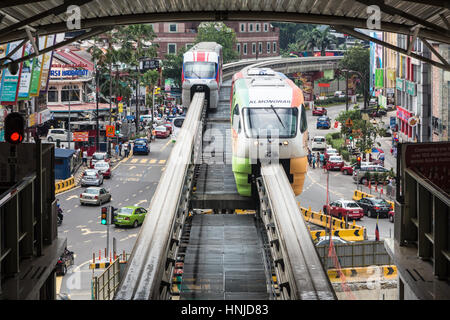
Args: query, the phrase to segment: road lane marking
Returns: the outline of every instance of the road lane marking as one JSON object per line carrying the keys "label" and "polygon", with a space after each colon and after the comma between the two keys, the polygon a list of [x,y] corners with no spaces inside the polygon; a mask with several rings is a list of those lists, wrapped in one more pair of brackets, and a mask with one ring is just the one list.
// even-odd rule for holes
{"label": "road lane marking", "polygon": [[133,159],[129,162],[134,163],[138,162],[139,159],[135,158],[136,159]]}
{"label": "road lane marking", "polygon": [[70,209],[65,212],[69,213],[71,212],[71,209]]}
{"label": "road lane marking", "polygon": [[150,164],[153,164],[157,162],[157,159],[151,159],[150,162]]}
{"label": "road lane marking", "polygon": [[128,202],[129,200],[129,198],[125,199],[125,202]]}
{"label": "road lane marking", "polygon": [[67,198],[66,197],[66,201],[73,199],[78,197],[78,195],[73,195]]}
{"label": "road lane marking", "polygon": [[148,159],[141,159],[140,163],[143,164],[147,163]]}
{"label": "road lane marking", "polygon": [[159,160],[159,164],[165,164],[166,160],[162,159],[164,160]]}
{"label": "road lane marking", "polygon": [[133,169],[136,168],[136,166],[132,166],[128,169],[131,170]]}
{"label": "road lane marking", "polygon": [[138,206],[142,203],[147,202],[146,198],[145,200],[141,200],[139,201],[135,204],[134,205],[134,206]]}
{"label": "road lane marking", "polygon": [[123,241],[127,240],[131,238],[135,238],[137,237],[137,233],[133,234],[131,234],[126,237],[119,240],[119,241]]}
{"label": "road lane marking", "polygon": [[122,204],[123,203],[119,203],[118,206],[121,206]]}
{"label": "road lane marking", "polygon": [[146,189],[149,189],[150,187],[151,186],[146,186]]}
{"label": "road lane marking", "polygon": [[144,192],[142,191],[144,190],[139,190],[140,193]]}
{"label": "road lane marking", "polygon": [[118,185],[117,183],[116,188],[119,187],[119,183]]}
{"label": "road lane marking", "polygon": [[169,144],[170,142],[171,144],[171,140],[168,140],[170,141],[166,141],[168,142],[162,147],[160,151],[163,151]]}
{"label": "road lane marking", "polygon": [[136,197],[136,194],[131,195],[134,197]]}
{"label": "road lane marking", "polygon": [[165,171],[166,167],[164,167],[160,170],[162,171]]}

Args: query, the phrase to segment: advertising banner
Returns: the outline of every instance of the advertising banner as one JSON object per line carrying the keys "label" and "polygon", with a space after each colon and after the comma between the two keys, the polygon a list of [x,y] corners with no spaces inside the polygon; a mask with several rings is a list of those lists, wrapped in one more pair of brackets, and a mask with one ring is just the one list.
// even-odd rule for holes
{"label": "advertising banner", "polygon": [[73,132],[73,141],[88,141],[88,132]]}
{"label": "advertising banner", "polygon": [[[34,58],[33,63],[33,67],[31,75],[31,79],[29,91],[29,97],[38,96],[39,92],[41,83],[41,78],[43,66],[43,60],[44,54],[43,56],[42,54],[37,57]],[[46,46],[48,36],[41,36],[40,38],[39,36],[38,46],[39,50],[43,50]]]}
{"label": "advertising banner", "polygon": [[307,101],[312,101],[314,100],[314,96],[313,87],[314,89],[313,73],[305,72],[301,73],[300,72],[298,78],[302,83],[302,88],[304,96],[304,100]]}
{"label": "advertising banner", "polygon": [[375,72],[375,88],[379,89],[384,87],[384,70],[382,69],[376,69]]}
{"label": "advertising banner", "polygon": [[[0,45],[0,59],[4,57],[5,57],[7,48],[7,44],[2,44],[4,45]],[[0,96],[1,94],[2,89],[1,84],[2,74],[4,69],[1,69],[0,72]]]}
{"label": "advertising banner", "polygon": [[[0,100],[1,104],[8,105],[12,105],[16,103],[17,99],[18,90],[19,82],[21,74],[22,64],[20,64],[19,69],[16,75],[12,75],[6,67],[4,70],[2,76],[1,84],[2,90]],[[12,51],[20,45],[22,41],[17,41],[8,44],[7,51],[6,55]],[[16,60],[20,59],[23,55],[24,47],[17,50],[11,57],[12,60]]]}
{"label": "advertising banner", "polygon": [[409,95],[416,96],[416,85],[415,83],[410,81],[406,81],[406,91]]}
{"label": "advertising banner", "polygon": [[[18,100],[24,100],[28,99],[29,93],[29,89],[31,81],[32,70],[33,66],[32,66],[34,59],[30,59],[23,62],[22,63],[22,70],[19,83],[18,96]],[[31,55],[34,51],[32,45],[30,41],[28,41],[25,45],[23,57]]]}
{"label": "advertising banner", "polygon": [[[47,92],[47,88],[52,59],[53,55],[53,50],[52,52],[46,53],[43,56],[42,65],[42,69],[40,81],[40,91],[41,93],[45,93]],[[49,35],[47,39],[46,48],[47,48],[55,44],[55,35]]]}

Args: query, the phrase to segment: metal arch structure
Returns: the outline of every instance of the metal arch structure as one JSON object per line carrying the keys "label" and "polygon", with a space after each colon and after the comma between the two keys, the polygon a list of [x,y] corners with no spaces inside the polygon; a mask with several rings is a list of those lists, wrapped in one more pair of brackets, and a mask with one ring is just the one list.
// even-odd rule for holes
{"label": "metal arch structure", "polygon": [[[80,29],[95,33],[119,25],[146,23],[188,21],[279,21],[331,25],[361,39],[364,35],[354,30],[355,28],[366,29],[373,16],[373,8],[380,8],[380,27],[372,30],[398,33],[418,37],[426,43],[430,40],[450,44],[450,2],[446,0],[283,0],[170,0],[165,1],[155,0],[130,1],[126,0],[35,0],[28,1],[19,0],[2,0],[0,4],[0,44],[28,38],[31,32],[35,35],[44,35],[76,30],[71,29],[66,20],[72,17],[69,7],[74,5],[80,7]],[[449,71],[448,62],[442,60],[433,64]],[[394,46],[390,48],[403,53],[401,48]],[[381,45],[389,45],[383,41]],[[56,49],[60,44],[51,48]],[[410,49],[406,54],[411,55]],[[417,56],[420,60],[428,62]]]}

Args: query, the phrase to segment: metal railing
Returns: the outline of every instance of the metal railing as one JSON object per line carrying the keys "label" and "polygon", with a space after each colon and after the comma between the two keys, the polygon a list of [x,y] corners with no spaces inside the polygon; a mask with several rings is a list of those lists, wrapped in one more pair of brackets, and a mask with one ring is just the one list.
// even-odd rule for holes
{"label": "metal railing", "polygon": [[120,281],[120,266],[119,257],[99,276],[94,276],[92,280],[92,300],[110,300],[113,298]]}
{"label": "metal railing", "polygon": [[204,114],[205,97],[203,93],[196,93],[193,98],[176,143],[172,151],[165,170],[160,180],[149,209],[152,214],[145,219],[127,265],[124,276],[113,299],[120,300],[137,300],[170,299],[170,285],[184,222],[189,212],[188,208],[194,173],[194,157],[199,155],[198,149],[202,130],[201,119]]}
{"label": "metal railing", "polygon": [[296,201],[295,196],[283,168],[280,164],[261,164],[261,178],[257,178],[257,187],[260,198],[261,209],[260,214],[266,228],[271,245],[272,256],[274,260],[278,283],[280,288],[280,298],[286,300],[332,300],[336,299],[335,293],[315,248],[308,230]]}

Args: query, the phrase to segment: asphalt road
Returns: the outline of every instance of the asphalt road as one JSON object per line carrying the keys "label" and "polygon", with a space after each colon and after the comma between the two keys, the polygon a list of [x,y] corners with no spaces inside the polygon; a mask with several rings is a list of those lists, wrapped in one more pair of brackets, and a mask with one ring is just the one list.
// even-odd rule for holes
{"label": "asphalt road", "polygon": [[[63,224],[59,227],[59,237],[67,238],[68,249],[75,252],[75,265],[69,269],[68,273],[63,277],[60,289],[61,293],[69,294],[71,299],[91,299],[91,282],[93,270],[88,269],[94,254],[98,263],[99,249],[103,260],[105,254],[107,231],[107,226],[100,224],[100,218],[101,206],[80,206],[79,196],[85,188],[77,187],[67,192],[56,195],[64,212]],[[150,205],[151,200],[161,176],[173,145],[169,138],[157,140],[151,143],[150,155],[134,155],[114,164],[111,179],[105,179],[103,185],[112,195],[112,201],[102,206],[111,205],[118,208],[130,205],[141,206],[147,209]],[[133,228],[109,226],[110,251],[112,251],[112,239],[116,238],[117,253],[130,253],[137,238],[140,228]],[[99,273],[104,270],[98,269],[95,274]]]}
{"label": "asphalt road", "polygon": [[[323,205],[326,205],[327,195],[327,172],[321,169],[309,167],[302,194],[296,197],[302,207],[310,207],[314,211],[323,210]],[[340,199],[352,200],[354,190],[356,190],[357,186],[350,175],[344,175],[339,171],[330,171],[328,176],[329,194],[329,202]],[[324,136],[331,132],[338,132],[340,128],[334,129],[334,120],[341,111],[345,110],[345,105],[338,105],[327,108],[327,112],[332,121],[332,125],[330,129],[316,129],[317,116],[312,116],[312,111],[307,111],[308,115],[308,126],[309,134],[311,139],[315,136]],[[393,237],[394,225],[386,218],[380,218],[378,224],[380,239]],[[375,239],[376,218],[371,218],[366,216],[355,224],[366,227],[368,239],[373,240]],[[389,153],[389,149],[386,149],[391,138],[380,138],[376,139],[382,143],[382,149],[385,150],[386,158],[385,164],[387,168],[395,167],[395,158],[391,157]],[[383,118],[384,123],[389,123],[389,114]],[[311,140],[310,142],[310,150],[311,148]]]}

